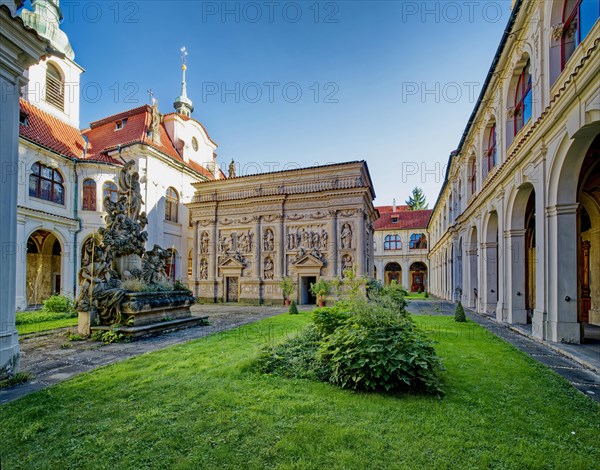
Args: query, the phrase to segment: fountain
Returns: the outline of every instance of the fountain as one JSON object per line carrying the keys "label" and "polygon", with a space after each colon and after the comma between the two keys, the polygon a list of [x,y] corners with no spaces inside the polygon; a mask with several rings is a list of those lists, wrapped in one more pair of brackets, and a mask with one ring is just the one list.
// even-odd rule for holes
{"label": "fountain", "polygon": [[85,245],[81,268],[79,272],[80,293],[77,301],[79,334],[89,336],[95,332],[112,331],[133,339],[206,323],[208,318],[192,316],[190,308],[195,300],[190,291],[177,287],[177,283],[170,283],[166,271],[166,266],[172,254],[157,245],[146,252],[147,233],[144,229],[148,222],[146,213],[140,211],[143,204],[138,173],[134,169],[135,162],[131,160],[125,164],[119,175],[119,189],[116,201],[107,196],[104,200],[104,210],[108,213],[105,218],[106,226],[98,231]]}

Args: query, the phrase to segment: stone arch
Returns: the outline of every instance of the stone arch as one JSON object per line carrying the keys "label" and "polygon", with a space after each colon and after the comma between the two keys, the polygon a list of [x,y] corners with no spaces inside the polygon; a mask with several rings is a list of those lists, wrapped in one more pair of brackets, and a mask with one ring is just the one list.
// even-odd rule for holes
{"label": "stone arch", "polygon": [[469,232],[468,238],[469,242],[465,248],[467,257],[467,265],[469,276],[468,291],[464,292],[467,304],[467,306],[477,309],[480,294],[478,284],[479,273],[478,270],[478,232],[476,226],[472,226]]}
{"label": "stone arch", "polygon": [[384,272],[384,280],[385,284],[389,284],[394,281],[401,286],[402,282],[402,269],[400,264],[396,262],[389,262],[385,265]]}
{"label": "stone arch", "polygon": [[427,265],[421,261],[417,261],[410,264],[409,273],[410,271],[410,291],[413,292],[423,291],[427,289],[427,284],[428,270]]}
{"label": "stone arch", "polygon": [[41,305],[45,299],[54,294],[58,294],[63,290],[62,266],[64,247],[65,246],[54,232],[42,229],[36,229],[30,234],[27,239],[26,272],[26,284],[25,288],[26,298],[26,302],[28,306],[34,306]]}
{"label": "stone arch", "polygon": [[483,284],[482,289],[482,304],[486,312],[495,312],[498,300],[499,278],[499,252],[498,213],[494,210],[487,215],[484,226],[483,233],[484,240],[483,254],[484,258],[483,268],[485,272],[482,280]]}

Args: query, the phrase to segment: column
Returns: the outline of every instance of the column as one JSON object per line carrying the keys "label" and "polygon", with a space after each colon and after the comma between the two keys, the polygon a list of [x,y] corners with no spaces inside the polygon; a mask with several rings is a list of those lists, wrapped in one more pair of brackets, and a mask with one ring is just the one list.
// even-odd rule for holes
{"label": "column", "polygon": [[[536,218],[535,222],[536,252],[535,260],[536,266],[535,280],[536,284],[536,289],[535,306],[533,311],[532,326],[532,334],[539,339],[544,339],[544,323],[546,320],[546,279],[547,275],[546,252],[546,219],[541,215],[545,213],[546,197],[543,173],[538,176],[538,184],[535,185],[535,204]],[[575,252],[577,248],[577,232],[575,228],[575,234],[570,241],[573,245]],[[575,209],[575,223],[574,228],[577,227],[576,207]],[[576,313],[577,311],[577,301],[574,301]],[[575,254],[573,259],[577,260],[577,254]],[[577,314],[575,313],[575,321],[577,321]],[[576,299],[576,295],[571,297]]]}
{"label": "column", "polygon": [[509,304],[507,321],[510,323],[527,324],[527,313],[525,309],[525,284],[526,280],[525,275],[525,261],[526,257],[525,236],[525,230],[521,229],[514,229],[509,231],[509,244],[508,263],[510,284]]}
{"label": "column", "polygon": [[340,269],[338,257],[338,247],[339,233],[337,219],[337,212],[335,209],[329,211],[330,219],[329,225],[330,229],[329,234],[330,241],[329,243],[328,260],[331,264],[332,268],[330,271],[332,277],[336,277],[340,276]]}
{"label": "column", "polygon": [[254,261],[254,265],[253,274],[256,279],[260,280],[262,277],[262,272],[261,247],[262,243],[261,228],[261,216],[254,216],[253,221],[255,222],[254,227],[254,234],[255,232],[254,241],[253,253]]}
{"label": "column", "polygon": [[494,242],[484,242],[482,245],[482,252],[484,253],[483,268],[484,267],[481,294],[482,292],[482,307],[486,313],[491,313],[496,311],[498,299],[497,279],[498,265],[498,258],[497,254],[498,248],[498,243]]}
{"label": "column", "polygon": [[358,216],[356,219],[356,227],[355,231],[357,232],[355,237],[356,245],[356,251],[355,249],[356,257],[357,275],[361,276],[365,274],[365,249],[366,245],[365,236],[365,222],[364,218],[365,216],[363,210],[358,210]]}
{"label": "column", "polygon": [[280,279],[287,276],[286,269],[286,250],[285,227],[285,220],[282,212],[282,214],[279,217],[277,245],[276,250],[277,256],[277,260],[274,260],[275,264],[276,272],[276,278]]}
{"label": "column", "polygon": [[201,252],[199,230],[199,221],[195,221],[193,224],[194,230],[194,240],[192,250],[192,279],[194,295],[199,297],[199,288],[198,284],[199,278],[199,257]]}
{"label": "column", "polygon": [[498,322],[504,321],[504,312],[506,300],[507,287],[505,269],[506,265],[505,260],[507,251],[506,248],[506,240],[504,237],[504,197],[500,197],[497,203],[498,225],[498,241],[499,245],[497,251],[498,258],[497,263],[498,272],[497,273],[497,285],[498,289],[497,294],[496,319]]}
{"label": "column", "polygon": [[25,221],[24,217],[20,216],[17,225],[17,251],[16,276],[16,309],[24,309],[27,307],[26,294],[26,278],[27,256],[27,244],[25,228]]}
{"label": "column", "polygon": [[548,266],[546,277],[548,284],[548,304],[547,319],[545,323],[545,339],[556,342],[580,342],[580,327],[577,316],[578,292],[577,243],[577,211],[578,203],[574,204],[563,204],[550,207],[546,210],[548,226]]}

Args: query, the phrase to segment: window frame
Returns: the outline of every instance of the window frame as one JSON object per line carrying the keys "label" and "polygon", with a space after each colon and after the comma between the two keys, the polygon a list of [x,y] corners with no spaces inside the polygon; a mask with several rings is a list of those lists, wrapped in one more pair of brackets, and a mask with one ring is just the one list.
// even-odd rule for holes
{"label": "window frame", "polygon": [[[563,70],[576,49],[587,36],[589,31],[582,37],[582,32],[581,28],[582,22],[582,14],[581,5],[587,0],[577,0],[574,4],[570,12],[567,12],[567,7],[570,0],[564,0],[562,12],[562,28],[563,28],[560,40],[561,52],[561,71]],[[573,38],[574,45],[573,50],[567,57],[565,53],[566,45],[570,42],[569,31],[574,23],[575,25],[575,31],[573,32],[574,40]],[[598,4],[597,11],[597,16],[593,23],[594,25],[600,15],[600,4]]]}
{"label": "window frame", "polygon": [[[86,178],[82,184],[82,211],[97,211],[97,185],[95,180],[91,178]],[[86,194],[91,192],[93,194]]]}
{"label": "window frame", "polygon": [[65,84],[63,76],[59,67],[53,63],[49,62],[46,67],[45,81],[44,100],[48,103],[64,112],[65,110]]}
{"label": "window frame", "polygon": [[475,194],[477,189],[476,184],[476,158],[473,158],[471,162],[470,169],[469,181],[471,186],[471,195]]}
{"label": "window frame", "polygon": [[428,248],[427,237],[424,233],[413,233],[410,237],[409,245],[409,249],[413,250],[420,249],[426,249]]}
{"label": "window frame", "polygon": [[[60,172],[56,169],[37,161],[31,167],[29,175],[29,196],[38,199],[64,206],[65,204],[65,195],[64,178]],[[49,197],[44,197],[43,188],[42,188],[45,182],[49,187]],[[52,172],[50,177],[44,175],[44,170]],[[58,201],[56,195],[56,193],[60,196]],[[32,192],[32,183],[34,183],[34,187]],[[58,192],[55,189],[60,188]]]}
{"label": "window frame", "polygon": [[385,236],[384,241],[384,251],[398,251],[402,250],[402,242],[399,234],[390,234]]}
{"label": "window frame", "polygon": [[[113,181],[109,180],[105,181],[102,188],[103,192],[103,201],[106,199],[107,195],[110,196],[110,200],[115,203],[118,199],[118,187]],[[113,193],[114,195],[114,200],[113,197]]]}
{"label": "window frame", "polygon": [[487,159],[487,170],[486,177],[495,166],[496,166],[497,162],[497,143],[496,124],[495,122],[490,126],[488,138],[488,142],[486,154]]}
{"label": "window frame", "polygon": [[[532,101],[532,77],[530,71],[531,60],[528,58],[526,63],[518,78],[514,96],[513,120],[514,136],[516,136],[525,126],[532,117],[531,111],[526,121],[525,119],[525,113],[527,109],[527,101]],[[527,82],[525,85],[525,78],[527,78]]]}
{"label": "window frame", "polygon": [[178,223],[179,201],[180,203],[179,194],[175,188],[169,186],[165,193],[165,220],[174,223]]}

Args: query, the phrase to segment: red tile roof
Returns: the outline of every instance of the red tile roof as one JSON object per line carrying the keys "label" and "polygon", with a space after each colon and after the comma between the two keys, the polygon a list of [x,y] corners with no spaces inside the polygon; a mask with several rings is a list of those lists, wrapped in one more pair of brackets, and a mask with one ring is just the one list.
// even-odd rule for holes
{"label": "red tile roof", "polygon": [[98,161],[113,164],[121,164],[107,155],[92,156],[88,154],[83,158],[85,145],[85,141],[78,129],[66,123],[37,107],[31,103],[21,98],[20,103],[21,112],[27,115],[27,125],[20,124],[19,129],[19,133],[21,137],[35,143],[40,146],[72,159],[82,159],[92,161]]}
{"label": "red tile roof", "polygon": [[[428,222],[432,212],[432,210],[416,210],[414,211],[408,210],[407,206],[398,206],[396,212],[393,212],[392,206],[381,206],[376,208],[380,213],[380,218],[375,223],[375,230],[408,229],[427,228]],[[391,216],[398,217],[398,222],[393,224]]]}
{"label": "red tile roof", "polygon": [[[163,123],[159,125],[160,143],[155,143],[148,134],[152,116],[152,108],[147,104],[91,123],[90,128],[82,132],[89,140],[88,154],[96,156],[115,150],[120,146],[139,144],[148,145],[210,179],[214,179],[213,175],[205,168],[194,162],[186,162],[181,156],[169,136]],[[124,119],[128,119],[121,129],[116,130],[116,122]]]}

